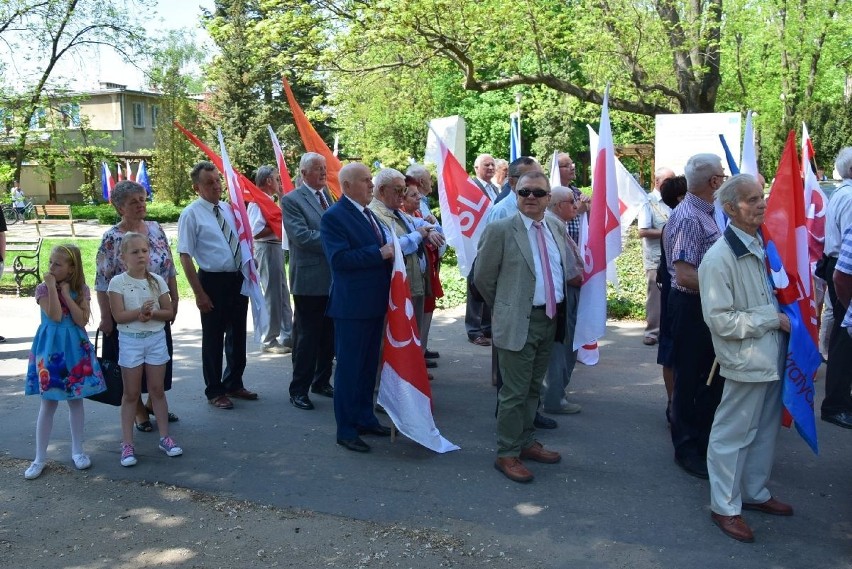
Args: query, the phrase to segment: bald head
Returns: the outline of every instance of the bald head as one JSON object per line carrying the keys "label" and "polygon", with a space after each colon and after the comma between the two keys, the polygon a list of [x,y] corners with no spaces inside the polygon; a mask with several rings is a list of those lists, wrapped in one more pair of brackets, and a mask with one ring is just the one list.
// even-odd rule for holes
{"label": "bald head", "polygon": [[346,165],[340,170],[338,177],[343,194],[360,205],[365,206],[370,202],[372,193],[373,184],[370,170],[362,163],[354,162]]}

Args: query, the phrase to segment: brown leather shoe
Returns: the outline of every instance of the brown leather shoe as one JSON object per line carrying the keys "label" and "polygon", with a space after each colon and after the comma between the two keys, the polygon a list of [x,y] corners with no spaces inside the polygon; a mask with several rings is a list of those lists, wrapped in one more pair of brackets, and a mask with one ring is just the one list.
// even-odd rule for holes
{"label": "brown leather shoe", "polygon": [[223,395],[209,399],[209,403],[215,407],[219,409],[233,409],[234,406],[231,400],[226,396]]}
{"label": "brown leather shoe", "polygon": [[526,483],[532,481],[534,476],[523,464],[517,457],[498,457],[494,464],[495,469],[503,473],[508,478],[513,481],[521,483]]}
{"label": "brown leather shoe", "polygon": [[491,341],[487,338],[482,335],[474,338],[470,338],[468,341],[476,345],[486,347],[491,345]]}
{"label": "brown leather shoe", "polygon": [[228,397],[246,400],[258,400],[258,394],[250,391],[244,388],[241,388],[235,391],[229,392],[226,394]]}
{"label": "brown leather shoe", "polygon": [[546,450],[540,442],[535,441],[531,446],[521,450],[520,458],[548,464],[554,464],[560,462],[561,456],[558,452]]}
{"label": "brown leather shoe", "polygon": [[751,530],[741,516],[724,516],[711,511],[712,521],[727,535],[732,538],[741,542],[750,543],[754,542],[754,537]]}
{"label": "brown leather shoe", "polygon": [[774,498],[771,498],[763,503],[742,503],[742,509],[747,510],[754,510],[773,515],[782,516],[793,516],[793,507]]}

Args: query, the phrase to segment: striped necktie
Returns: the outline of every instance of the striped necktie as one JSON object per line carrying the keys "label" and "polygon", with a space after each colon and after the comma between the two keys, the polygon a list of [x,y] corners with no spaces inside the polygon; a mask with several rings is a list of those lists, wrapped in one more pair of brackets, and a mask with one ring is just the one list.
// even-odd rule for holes
{"label": "striped necktie", "polygon": [[325,212],[329,207],[328,201],[326,199],[322,191],[317,191],[316,194],[318,198],[322,208]]}
{"label": "striped necktie", "polygon": [[552,319],[556,314],[556,300],[554,283],[545,241],[543,223],[534,220],[533,225],[536,234],[536,238],[540,260],[542,275],[544,281],[545,303],[546,310],[545,311],[547,317]]}
{"label": "striped necktie", "polygon": [[233,258],[237,267],[240,267],[240,258],[239,241],[222,214],[219,205],[217,204],[213,207],[216,219],[232,253]]}

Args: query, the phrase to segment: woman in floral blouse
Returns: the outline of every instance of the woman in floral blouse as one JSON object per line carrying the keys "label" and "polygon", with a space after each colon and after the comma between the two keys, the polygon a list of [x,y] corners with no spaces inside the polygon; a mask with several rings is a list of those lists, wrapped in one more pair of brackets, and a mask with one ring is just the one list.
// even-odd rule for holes
{"label": "woman in floral blouse", "polygon": [[[130,180],[117,183],[111,194],[111,202],[121,217],[121,221],[105,232],[97,254],[95,288],[101,315],[99,329],[104,333],[104,346],[103,357],[117,361],[119,346],[107,292],[110,279],[126,270],[120,256],[120,243],[123,236],[130,231],[148,236],[150,261],[148,270],[161,276],[167,282],[175,317],[178,309],[178,292],[176,280],[176,270],[167,238],[161,226],[156,221],[146,221],[146,190],[140,185]],[[150,403],[143,405],[140,397],[137,407],[136,426],[140,431],[149,432],[153,430],[148,416],[152,413]],[[170,390],[172,381],[172,363],[171,358],[167,365],[164,389]],[[166,323],[165,328],[168,352],[170,357],[173,353],[170,323]],[[173,422],[179,419],[169,412],[169,421]]]}

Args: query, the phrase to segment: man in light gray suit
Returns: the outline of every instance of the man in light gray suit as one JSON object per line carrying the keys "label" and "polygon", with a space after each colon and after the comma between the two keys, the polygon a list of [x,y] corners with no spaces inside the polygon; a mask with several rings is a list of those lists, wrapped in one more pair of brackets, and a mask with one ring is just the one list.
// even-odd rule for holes
{"label": "man in light gray suit", "polygon": [[495,468],[515,482],[530,482],[534,476],[519,459],[554,464],[562,459],[559,453],[546,450],[534,437],[534,422],[542,384],[554,340],[564,335],[565,319],[566,275],[572,272],[576,261],[567,254],[565,224],[544,214],[551,196],[547,178],[540,172],[530,172],[520,178],[516,186],[518,213],[487,225],[480,241],[474,271],[474,283],[492,311],[493,342],[498,352],[503,384],[499,392],[497,420],[498,446]]}
{"label": "man in light gray suit", "polygon": [[320,220],[330,204],[331,198],[326,189],[326,160],[320,154],[309,152],[302,156],[300,163],[301,185],[283,197],[281,203],[284,227],[290,243],[290,286],[294,302],[293,347],[293,375],[289,390],[291,404],[299,409],[310,410],[314,408],[307,391],[333,398],[333,389],[330,385],[334,352],[334,336],[333,321],[325,315],[331,281],[330,269],[323,250],[320,235]]}

